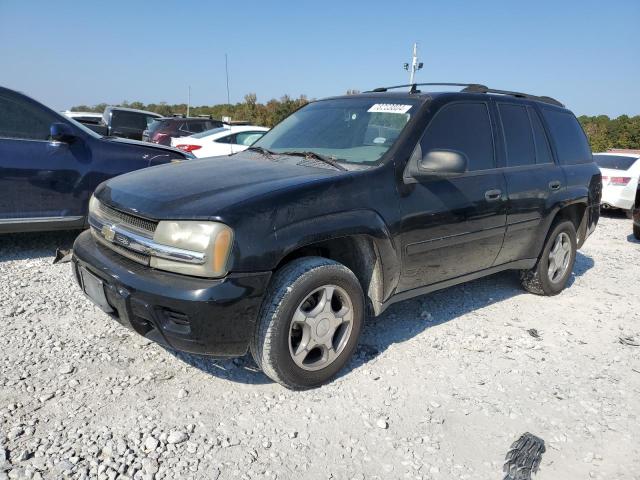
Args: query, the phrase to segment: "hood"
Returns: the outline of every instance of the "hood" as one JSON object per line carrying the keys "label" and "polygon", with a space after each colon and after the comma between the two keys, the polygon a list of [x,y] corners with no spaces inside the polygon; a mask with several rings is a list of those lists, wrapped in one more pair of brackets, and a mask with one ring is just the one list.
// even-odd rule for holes
{"label": "hood", "polygon": [[105,141],[121,144],[135,145],[174,153],[178,153],[183,159],[187,153],[176,148],[171,147],[153,143],[123,138],[117,137],[101,137]]}
{"label": "hood", "polygon": [[243,152],[230,156],[215,157],[163,165],[135,171],[109,180],[98,187],[95,194],[100,200],[118,209],[151,219],[202,219],[215,217],[225,208],[276,191],[346,173],[338,170],[305,166],[280,161],[276,162],[254,152]]}

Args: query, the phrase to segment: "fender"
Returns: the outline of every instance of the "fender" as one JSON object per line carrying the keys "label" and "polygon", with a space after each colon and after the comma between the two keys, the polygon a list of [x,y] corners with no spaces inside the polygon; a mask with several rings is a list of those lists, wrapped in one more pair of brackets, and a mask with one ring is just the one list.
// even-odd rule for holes
{"label": "fender", "polygon": [[388,228],[382,217],[376,211],[365,209],[354,210],[334,213],[298,221],[276,228],[273,234],[275,242],[279,247],[281,253],[277,261],[272,267],[273,270],[281,260],[294,251],[323,241],[352,236],[363,235],[371,239],[382,268],[383,282],[383,299],[388,298],[398,284],[400,273],[400,259]]}

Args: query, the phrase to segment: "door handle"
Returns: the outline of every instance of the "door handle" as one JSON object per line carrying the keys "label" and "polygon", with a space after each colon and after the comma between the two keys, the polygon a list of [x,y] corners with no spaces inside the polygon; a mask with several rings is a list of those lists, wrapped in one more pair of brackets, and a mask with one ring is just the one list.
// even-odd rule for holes
{"label": "door handle", "polygon": [[501,190],[495,189],[493,190],[489,190],[485,192],[485,199],[488,201],[495,201],[500,199],[502,194]]}
{"label": "door handle", "polygon": [[552,190],[559,190],[561,186],[561,182],[559,181],[551,181],[549,184],[549,188]]}

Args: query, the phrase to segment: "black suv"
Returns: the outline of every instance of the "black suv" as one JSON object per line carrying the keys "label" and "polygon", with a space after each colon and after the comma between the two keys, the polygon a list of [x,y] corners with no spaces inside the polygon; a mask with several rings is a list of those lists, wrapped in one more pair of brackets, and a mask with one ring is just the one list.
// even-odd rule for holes
{"label": "black suv", "polygon": [[177,138],[192,135],[216,128],[220,128],[225,124],[221,121],[208,117],[189,117],[178,116],[174,117],[156,118],[142,134],[142,140],[148,142],[170,146],[171,144],[171,138]]}
{"label": "black suv", "polygon": [[599,217],[601,178],[584,133],[574,115],[553,99],[468,85],[460,92],[425,93],[414,84],[408,92],[390,92],[385,87],[363,94],[313,101],[285,119],[246,151],[234,155],[153,168],[120,176],[99,186],[91,203],[90,230],[80,235],[74,245],[74,270],[85,294],[120,322],[142,335],[179,350],[214,355],[239,356],[250,350],[256,362],[269,377],[293,389],[319,385],[335,375],[353,355],[366,314],[378,315],[395,302],[508,269],[520,270],[525,289],[544,296],[561,293],[572,273],[577,250],[595,228]]}

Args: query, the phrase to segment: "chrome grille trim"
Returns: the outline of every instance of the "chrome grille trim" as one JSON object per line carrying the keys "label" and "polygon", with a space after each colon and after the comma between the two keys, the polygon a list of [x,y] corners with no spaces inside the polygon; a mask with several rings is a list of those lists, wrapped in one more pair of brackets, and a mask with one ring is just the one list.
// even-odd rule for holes
{"label": "chrome grille trim", "polygon": [[128,259],[146,266],[149,266],[150,262],[150,256],[131,251],[127,249],[116,244],[110,242],[105,239],[97,232],[96,228],[92,227],[91,231],[94,238],[98,243],[104,247],[117,253]]}
{"label": "chrome grille trim", "polygon": [[100,202],[99,209],[103,216],[112,223],[120,223],[124,225],[133,227],[137,229],[149,232],[154,233],[157,227],[157,222],[156,222],[132,215],[120,211],[112,208]]}
{"label": "chrome grille trim", "polygon": [[[191,251],[157,243],[151,238],[128,229],[124,225],[117,223],[112,223],[107,218],[103,218],[99,216],[89,215],[89,223],[95,236],[106,246],[120,253],[124,251],[140,256],[137,261],[143,257],[147,260],[149,256],[191,264],[200,265],[204,264],[206,260],[206,253]],[[104,236],[109,233],[108,239]],[[113,247],[118,247],[118,251]]]}

